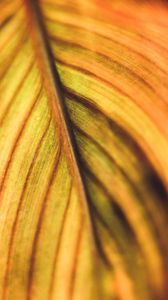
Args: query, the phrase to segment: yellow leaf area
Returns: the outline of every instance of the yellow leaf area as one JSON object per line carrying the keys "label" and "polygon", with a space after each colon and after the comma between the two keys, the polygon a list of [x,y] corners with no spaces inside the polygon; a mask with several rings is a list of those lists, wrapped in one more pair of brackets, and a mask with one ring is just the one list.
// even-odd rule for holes
{"label": "yellow leaf area", "polygon": [[0,175],[0,300],[168,300],[168,294],[168,196],[167,192],[168,176],[168,7],[164,1],[104,0],[0,0],[0,9]]}

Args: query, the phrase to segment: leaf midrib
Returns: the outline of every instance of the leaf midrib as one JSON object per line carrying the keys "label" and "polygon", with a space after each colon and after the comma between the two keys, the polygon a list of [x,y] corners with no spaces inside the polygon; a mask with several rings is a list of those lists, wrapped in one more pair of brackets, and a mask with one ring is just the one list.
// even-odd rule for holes
{"label": "leaf midrib", "polygon": [[74,136],[73,131],[70,120],[64,100],[62,93],[61,84],[57,70],[55,64],[54,58],[48,41],[47,34],[42,18],[42,14],[38,5],[38,1],[28,0],[24,0],[25,4],[27,19],[28,17],[30,35],[35,54],[36,61],[41,75],[45,91],[47,95],[48,102],[53,116],[54,122],[64,149],[68,162],[71,175],[77,188],[78,195],[81,206],[81,211],[82,215],[85,219],[89,234],[92,241],[92,251],[95,252],[97,248],[93,231],[90,212],[89,207],[89,198],[87,194],[87,190],[85,182],[82,173],[80,162],[79,154]]}

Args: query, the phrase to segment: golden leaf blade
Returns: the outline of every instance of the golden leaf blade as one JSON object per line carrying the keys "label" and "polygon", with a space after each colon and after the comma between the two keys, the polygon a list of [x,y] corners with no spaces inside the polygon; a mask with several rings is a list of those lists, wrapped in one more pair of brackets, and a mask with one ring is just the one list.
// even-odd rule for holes
{"label": "golden leaf blade", "polygon": [[0,116],[0,227],[1,235],[0,260],[0,299],[43,300],[47,299],[66,300],[114,299],[129,300],[167,299],[167,252],[168,248],[167,233],[167,192],[165,187],[168,181],[168,159],[166,154],[168,150],[167,110],[167,48],[165,44],[167,32],[167,7],[162,3],[137,4],[133,1],[93,1],[42,0],[37,4],[33,1],[14,1],[2,0],[2,29],[0,35],[1,90],[2,96]]}

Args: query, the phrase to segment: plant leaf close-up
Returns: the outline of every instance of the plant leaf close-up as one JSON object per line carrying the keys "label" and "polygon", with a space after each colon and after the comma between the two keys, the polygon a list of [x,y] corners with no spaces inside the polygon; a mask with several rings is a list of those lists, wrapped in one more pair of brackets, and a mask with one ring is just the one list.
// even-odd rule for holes
{"label": "plant leaf close-up", "polygon": [[166,1],[104,0],[0,0],[0,7],[0,194],[0,300],[168,300],[168,119],[168,7]]}

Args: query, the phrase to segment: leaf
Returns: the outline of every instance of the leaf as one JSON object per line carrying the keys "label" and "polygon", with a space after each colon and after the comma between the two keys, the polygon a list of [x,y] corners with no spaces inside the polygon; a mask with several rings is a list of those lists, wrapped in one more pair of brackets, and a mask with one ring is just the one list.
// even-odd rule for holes
{"label": "leaf", "polygon": [[105,1],[45,0],[38,1],[28,0],[2,0],[0,4],[1,14],[0,51],[1,96],[0,117],[0,232],[1,236],[0,249],[0,299],[8,300],[54,300],[109,300],[113,299],[130,300],[167,299],[168,257],[167,222],[168,144],[168,107],[167,103],[168,57],[167,39],[168,27],[168,12],[166,4],[160,1]]}

